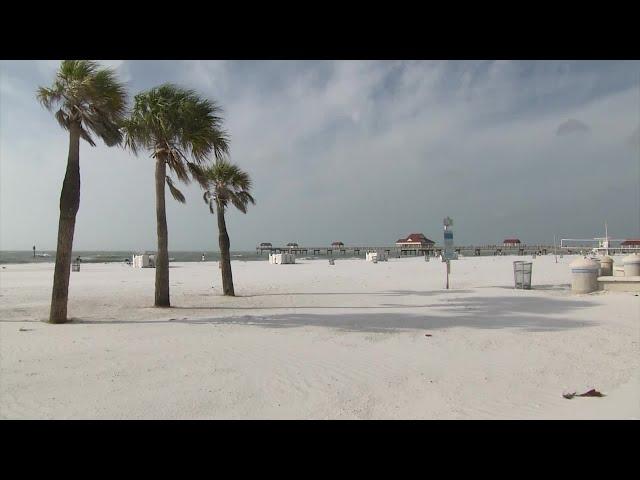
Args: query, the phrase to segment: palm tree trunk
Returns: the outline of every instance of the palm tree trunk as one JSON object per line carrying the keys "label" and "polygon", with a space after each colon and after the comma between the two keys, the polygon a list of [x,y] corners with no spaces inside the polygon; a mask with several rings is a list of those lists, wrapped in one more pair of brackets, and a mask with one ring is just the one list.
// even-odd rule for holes
{"label": "palm tree trunk", "polygon": [[223,288],[223,294],[226,296],[235,296],[233,282],[230,257],[230,242],[226,227],[224,215],[225,210],[220,204],[216,202],[217,208],[217,219],[219,234],[219,246],[221,254],[221,268]]}
{"label": "palm tree trunk", "polygon": [[67,323],[68,286],[69,288],[71,257],[76,217],[80,201],[80,180],[79,157],[80,123],[72,123],[69,128],[69,149],[67,167],[63,183],[59,204],[60,212],[57,245],[49,323]]}
{"label": "palm tree trunk", "polygon": [[158,154],[156,161],[155,179],[156,187],[156,205],[157,227],[157,249],[155,261],[155,307],[170,307],[169,286],[168,233],[167,227],[165,199],[166,167],[166,162],[164,154]]}

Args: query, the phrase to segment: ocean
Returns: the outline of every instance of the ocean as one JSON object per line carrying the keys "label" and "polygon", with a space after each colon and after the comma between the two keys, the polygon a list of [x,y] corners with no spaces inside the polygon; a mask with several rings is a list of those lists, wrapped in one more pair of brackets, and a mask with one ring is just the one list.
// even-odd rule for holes
{"label": "ocean", "polygon": [[[33,255],[33,251],[18,251],[0,250],[0,264],[50,263],[54,263],[56,252],[48,250],[44,251],[36,250],[36,256]],[[141,253],[137,251],[73,251],[72,258],[80,257],[83,263],[123,263],[127,259],[131,260],[133,253]],[[170,251],[169,254],[170,261],[179,262],[200,262],[204,252],[206,261],[218,261],[220,258],[220,253],[216,251]],[[268,260],[268,253],[264,252],[261,256],[254,251],[231,251],[231,255],[232,261],[264,261]],[[298,258],[317,258],[312,255],[298,256]],[[340,256],[335,258],[353,258],[353,255]],[[327,258],[326,256],[316,257],[319,258]],[[360,257],[364,257],[363,253]]]}
{"label": "ocean", "polygon": [[[36,256],[34,257],[33,251],[14,251],[2,250],[0,253],[0,264],[48,263],[54,263],[56,251],[42,251],[36,250]],[[141,252],[133,251],[83,251],[73,251],[72,258],[80,257],[83,263],[118,263],[123,262],[127,259],[131,260],[133,254]],[[192,262],[201,261],[204,252],[206,261],[215,261],[219,260],[220,256],[219,252],[213,251],[169,251],[170,261],[181,262]],[[247,261],[264,260],[268,259],[268,254],[257,255],[255,251],[231,251],[232,260],[241,261]]]}

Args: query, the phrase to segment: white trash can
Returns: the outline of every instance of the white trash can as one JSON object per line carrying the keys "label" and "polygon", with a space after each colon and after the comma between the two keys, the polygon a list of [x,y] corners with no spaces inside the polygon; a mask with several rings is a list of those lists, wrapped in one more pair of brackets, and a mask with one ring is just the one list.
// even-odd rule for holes
{"label": "white trash can", "polygon": [[624,258],[622,262],[624,266],[624,277],[633,276],[640,276],[640,254],[635,253],[631,254]]}
{"label": "white trash can", "polygon": [[591,259],[585,258],[580,258],[570,264],[571,270],[571,288],[572,292],[577,294],[590,293],[598,290],[598,284],[597,280],[599,267],[598,263]]}

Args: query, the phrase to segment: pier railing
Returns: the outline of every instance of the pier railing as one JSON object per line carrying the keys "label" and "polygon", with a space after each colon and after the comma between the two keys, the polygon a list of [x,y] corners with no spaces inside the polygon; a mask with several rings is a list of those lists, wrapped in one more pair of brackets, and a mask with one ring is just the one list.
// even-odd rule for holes
{"label": "pier railing", "polygon": [[[284,246],[256,246],[256,254],[280,253],[285,252],[308,256],[336,256],[340,255],[363,256],[370,251],[384,251],[390,256],[439,256],[444,250],[443,246],[435,245],[409,246],[373,246],[369,245],[355,246],[351,245],[333,246],[298,246],[294,247]],[[592,249],[588,247],[562,247],[543,244],[505,246],[501,244],[489,244],[487,245],[470,245],[453,247],[456,253],[468,256],[511,255],[553,254],[555,249],[556,254],[572,254],[589,253]],[[610,254],[630,252],[640,252],[640,247],[613,247],[609,248]]]}

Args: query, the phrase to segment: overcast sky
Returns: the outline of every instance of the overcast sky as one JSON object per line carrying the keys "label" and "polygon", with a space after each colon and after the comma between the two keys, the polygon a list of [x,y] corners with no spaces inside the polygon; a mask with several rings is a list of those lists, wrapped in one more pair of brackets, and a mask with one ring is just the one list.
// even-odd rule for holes
{"label": "overcast sky", "polygon": [[[226,216],[233,250],[253,249],[258,242],[325,245],[338,239],[348,244],[388,245],[413,231],[442,242],[442,217],[453,217],[456,244],[500,243],[505,236],[516,236],[526,243],[552,242],[553,237],[590,237],[602,235],[606,220],[611,235],[624,238],[640,236],[640,62],[480,61],[106,61],[127,84],[131,95],[168,81],[192,88],[221,104],[231,141],[231,159],[252,175],[257,203],[245,215],[231,209]],[[36,87],[52,84],[59,61],[0,61],[0,250],[56,249],[58,202],[67,159],[68,135],[35,99]],[[73,248],[80,250],[155,249],[154,163],[146,153],[136,157],[120,148],[92,147],[82,141],[80,154],[82,187]],[[178,204],[166,193],[170,250],[217,250],[217,227],[196,184],[183,188],[188,204]]]}

